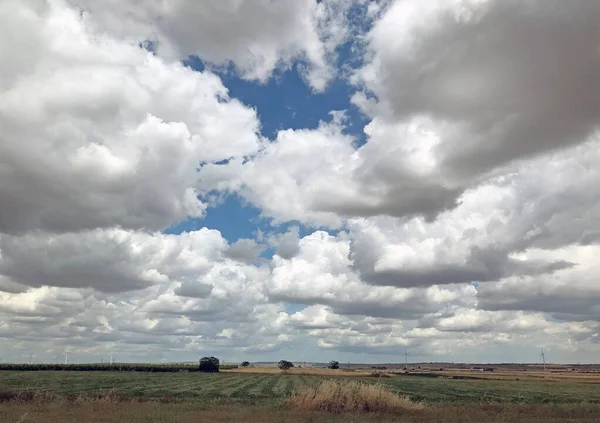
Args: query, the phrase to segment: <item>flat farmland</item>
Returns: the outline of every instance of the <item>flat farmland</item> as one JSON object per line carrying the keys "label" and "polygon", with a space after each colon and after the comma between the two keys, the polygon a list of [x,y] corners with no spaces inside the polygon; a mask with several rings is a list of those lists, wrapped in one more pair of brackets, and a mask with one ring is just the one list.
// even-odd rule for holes
{"label": "flat farmland", "polygon": [[102,372],[83,372],[55,371],[21,372],[6,371],[0,373],[0,391],[12,392],[26,390],[38,392],[46,392],[57,395],[72,395],[91,396],[114,390],[128,394],[140,399],[151,400],[171,396],[177,399],[186,400],[217,397],[246,398],[274,398],[288,397],[292,392],[324,379],[313,376],[275,374],[193,373]]}
{"label": "flat farmland", "polygon": [[389,385],[397,393],[408,396],[413,400],[429,402],[478,403],[543,404],[549,403],[556,404],[600,404],[600,384],[596,383],[577,380],[536,380],[532,379],[520,380],[434,378],[414,376],[396,376],[388,379],[382,379],[382,383]]}
{"label": "flat farmland", "polygon": [[[108,423],[128,422],[133,423],[194,423],[211,422],[320,423],[364,422],[397,423],[517,423],[560,423],[564,422],[593,423],[600,422],[600,384],[576,380],[524,380],[458,379],[400,375],[379,378],[360,376],[353,378],[336,376],[329,373],[321,375],[300,374],[223,372],[218,374],[189,373],[105,372],[67,371],[0,371],[0,421],[28,423],[76,423],[85,422]],[[294,392],[332,378],[345,381],[356,379],[367,383],[384,384],[393,391],[424,403],[424,409],[398,413],[334,414],[317,411],[290,409],[285,400]],[[28,392],[36,392],[33,400],[20,400],[1,403],[11,394],[18,393],[26,396]]]}
{"label": "flat farmland", "polygon": [[[130,395],[137,399],[158,400],[167,396],[180,401],[210,398],[234,398],[254,400],[285,398],[293,392],[336,376],[269,373],[243,373],[225,372],[214,374],[180,372],[176,373],[52,371],[26,372],[5,371],[0,373],[0,391],[8,392],[25,391],[45,392],[60,396],[94,396],[113,390]],[[600,384],[583,380],[527,380],[457,379],[398,375],[392,377],[379,378],[359,376],[355,378],[368,383],[380,383],[389,386],[393,391],[417,401],[429,403],[453,403],[568,404],[600,404]]]}

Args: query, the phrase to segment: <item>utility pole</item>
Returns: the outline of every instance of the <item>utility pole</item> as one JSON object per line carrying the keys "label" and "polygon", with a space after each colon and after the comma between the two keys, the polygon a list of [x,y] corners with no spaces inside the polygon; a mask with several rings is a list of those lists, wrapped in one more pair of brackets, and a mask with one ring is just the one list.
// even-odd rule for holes
{"label": "utility pole", "polygon": [[544,349],[542,348],[540,356],[542,357],[543,365],[544,372],[546,372],[546,365]]}

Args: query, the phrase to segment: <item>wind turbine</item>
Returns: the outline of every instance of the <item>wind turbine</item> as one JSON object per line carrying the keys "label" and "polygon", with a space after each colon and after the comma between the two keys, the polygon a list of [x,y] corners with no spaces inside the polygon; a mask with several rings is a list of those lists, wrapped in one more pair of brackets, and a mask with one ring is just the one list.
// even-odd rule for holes
{"label": "wind turbine", "polygon": [[110,358],[110,364],[112,365],[114,363],[113,358],[113,354],[112,350],[109,354]]}
{"label": "wind turbine", "polygon": [[68,363],[68,352],[66,349],[64,353],[65,355],[65,360],[64,364],[67,365]]}
{"label": "wind turbine", "polygon": [[408,372],[408,357],[407,348],[405,345],[405,350],[404,354],[405,358],[405,371]]}
{"label": "wind turbine", "polygon": [[544,349],[542,348],[540,356],[542,357],[544,372],[546,372],[546,365]]}

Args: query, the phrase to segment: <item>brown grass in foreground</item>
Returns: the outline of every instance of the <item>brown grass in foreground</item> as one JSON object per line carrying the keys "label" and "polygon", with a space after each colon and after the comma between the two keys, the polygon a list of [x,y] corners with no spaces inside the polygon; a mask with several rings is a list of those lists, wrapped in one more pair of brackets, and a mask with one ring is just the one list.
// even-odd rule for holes
{"label": "brown grass in foreground", "polygon": [[[0,404],[7,403],[14,403],[18,404],[31,403],[121,403],[141,402],[141,399],[135,399],[131,394],[113,389],[105,392],[91,395],[58,395],[43,391],[0,391]],[[159,402],[173,402],[166,397],[160,399]]]}
{"label": "brown grass in foreground", "polygon": [[393,412],[397,413],[409,410],[420,410],[424,408],[422,404],[416,403],[405,397],[398,396],[382,385],[361,383],[356,381],[345,381],[329,380],[313,387],[308,387],[292,395],[287,402],[290,407],[300,410],[310,410],[334,413],[348,412],[352,413],[381,412],[388,413]]}
{"label": "brown grass in foreground", "polygon": [[125,403],[110,403],[88,402],[71,404],[59,403],[7,403],[0,406],[0,422],[13,423],[210,423],[238,422],[243,423],[376,423],[565,423],[600,423],[600,407],[596,405],[476,405],[438,404],[427,407],[423,410],[409,411],[399,414],[388,414],[372,413],[356,415],[323,413],[314,411],[291,410],[280,407],[277,403],[270,403],[259,406],[232,404],[228,400],[227,403],[186,403],[168,404],[123,402]]}

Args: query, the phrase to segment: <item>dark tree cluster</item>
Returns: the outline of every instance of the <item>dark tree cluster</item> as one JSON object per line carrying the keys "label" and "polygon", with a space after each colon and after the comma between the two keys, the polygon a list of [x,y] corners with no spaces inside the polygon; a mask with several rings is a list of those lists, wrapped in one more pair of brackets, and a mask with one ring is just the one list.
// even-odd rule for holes
{"label": "dark tree cluster", "polygon": [[286,371],[295,366],[294,365],[292,362],[285,360],[280,360],[278,364],[278,366],[281,370]]}
{"label": "dark tree cluster", "polygon": [[201,372],[210,373],[214,373],[219,372],[220,363],[218,358],[214,357],[210,356],[212,357],[204,357],[200,359],[199,364],[199,371]]}

